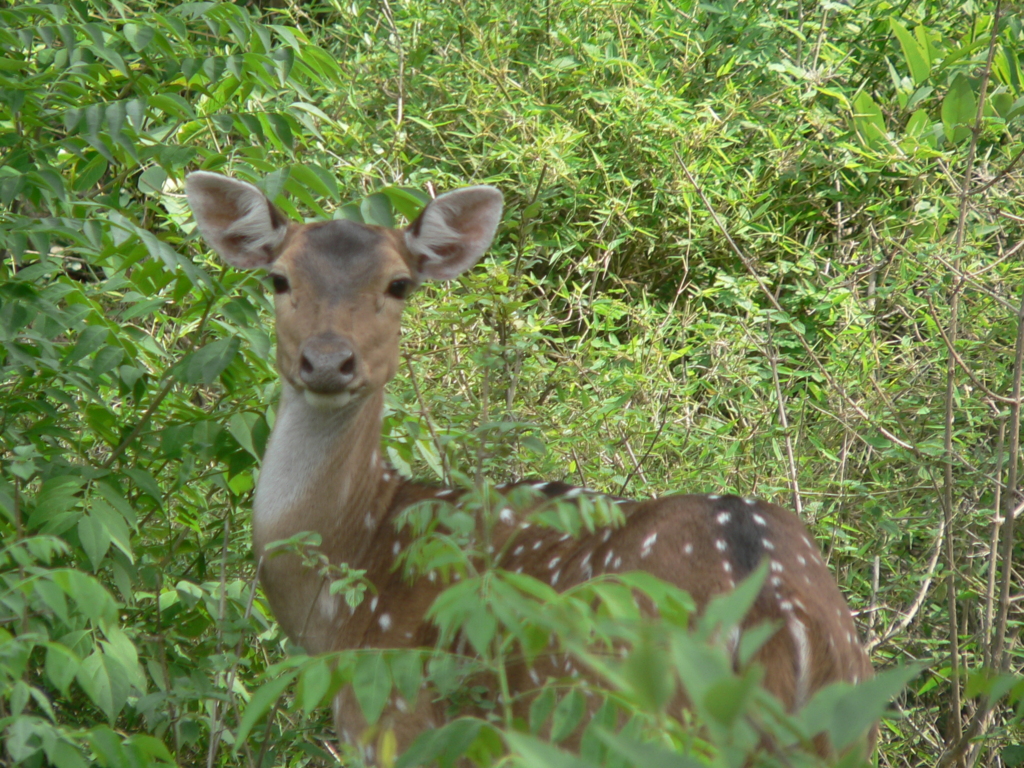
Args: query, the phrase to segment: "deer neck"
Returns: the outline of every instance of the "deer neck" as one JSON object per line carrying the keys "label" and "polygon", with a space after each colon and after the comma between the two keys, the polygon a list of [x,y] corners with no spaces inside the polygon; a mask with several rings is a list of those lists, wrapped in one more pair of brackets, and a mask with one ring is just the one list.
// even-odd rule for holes
{"label": "deer neck", "polygon": [[293,554],[264,557],[267,545],[308,531],[320,534],[320,550],[332,564],[345,563],[359,569],[385,510],[386,496],[379,450],[383,393],[379,391],[346,409],[327,409],[310,405],[300,392],[285,382],[276,420],[263,461],[254,501],[254,550],[261,563],[262,580],[275,614],[288,635],[311,652],[322,650],[316,640],[308,636],[311,607],[326,600],[328,576],[301,565]]}

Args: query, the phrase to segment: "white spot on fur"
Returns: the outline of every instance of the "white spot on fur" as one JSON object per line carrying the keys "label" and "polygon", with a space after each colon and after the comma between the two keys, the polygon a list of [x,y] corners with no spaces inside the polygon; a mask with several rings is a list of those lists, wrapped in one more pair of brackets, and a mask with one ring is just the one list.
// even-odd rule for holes
{"label": "white spot on fur", "polygon": [[543,540],[537,540],[534,544],[532,548],[533,550],[537,550],[541,548],[542,545],[543,547]]}
{"label": "white spot on fur", "polygon": [[684,554],[689,555],[693,553],[693,543],[686,543],[683,548]]}
{"label": "white spot on fur", "polygon": [[793,610],[793,603],[788,600],[784,600],[779,603],[781,609],[788,612]]}
{"label": "white spot on fur", "polygon": [[621,567],[622,562],[622,558],[617,556],[613,564],[613,568],[618,569]]}
{"label": "white spot on fur", "polygon": [[765,518],[761,515],[757,513],[753,513],[752,518],[757,525],[762,526],[766,526],[766,522]]}
{"label": "white spot on fur", "polygon": [[328,622],[333,622],[337,614],[338,603],[338,599],[336,595],[332,595],[328,590],[322,589],[319,594],[317,600],[317,606],[322,617]]}
{"label": "white spot on fur", "polygon": [[749,497],[744,497],[743,500],[747,505],[751,505],[752,506],[756,504],[756,499]]}
{"label": "white spot on fur", "polygon": [[775,548],[774,544],[770,540],[766,538],[762,538],[762,544],[766,549],[770,550],[774,550]]}
{"label": "white spot on fur", "polygon": [[529,672],[531,679],[535,685],[540,685],[540,679],[536,671],[532,667]]}
{"label": "white spot on fur", "polygon": [[798,563],[802,566],[806,566],[806,559],[801,555],[797,555],[797,559]]}
{"label": "white spot on fur", "polygon": [[716,522],[721,525],[727,524],[731,518],[731,514],[728,512],[720,512],[716,517]]}
{"label": "white spot on fur", "polygon": [[378,621],[380,626],[383,631],[387,631],[391,628],[392,624],[391,616],[386,613],[381,615]]}
{"label": "white spot on fur", "polygon": [[521,555],[525,547],[523,546],[525,545],[518,545],[513,551],[513,555],[516,556]]}
{"label": "white spot on fur", "polygon": [[449,489],[439,491],[434,495],[438,498],[446,498],[450,497],[455,494],[455,490]]}
{"label": "white spot on fur", "polygon": [[709,500],[714,501],[720,500],[721,496],[717,494],[712,494],[705,497]]}
{"label": "white spot on fur", "polygon": [[613,558],[614,554],[613,550],[609,550],[606,555],[603,565],[607,567]]}
{"label": "white spot on fur", "polygon": [[515,516],[513,511],[510,507],[505,507],[500,511],[499,515],[499,519],[503,522],[507,524],[513,524]]}
{"label": "white spot on fur", "polygon": [[727,549],[727,545],[724,539],[716,539],[715,542],[715,546],[718,551],[723,552]]}
{"label": "white spot on fur", "polygon": [[396,540],[393,545],[392,550],[393,554],[396,555],[401,551],[401,542]]}
{"label": "white spot on fur", "polygon": [[607,529],[606,529],[603,535],[602,540],[604,543],[608,542],[611,536],[612,532],[613,531],[609,528]]}
{"label": "white spot on fur", "polygon": [[775,560],[771,560],[771,570],[774,572],[783,572],[784,568],[782,564]]}
{"label": "white spot on fur", "polygon": [[727,560],[722,562],[723,570],[727,573],[731,573],[733,569],[732,564]]}
{"label": "white spot on fur", "polygon": [[560,571],[556,571],[552,576],[550,582],[552,586],[556,585],[559,579],[560,575]]}
{"label": "white spot on fur", "polygon": [[364,524],[367,529],[373,529],[375,526],[375,522],[374,517],[372,512],[367,512],[364,517]]}
{"label": "white spot on fur", "polygon": [[641,547],[641,552],[640,554],[641,558],[645,558],[649,556],[653,547],[657,540],[658,533],[653,533],[643,540]]}
{"label": "white spot on fur", "polygon": [[548,569],[553,570],[557,566],[560,561],[561,557],[554,557],[548,564]]}
{"label": "white spot on fur", "polygon": [[372,613],[376,611],[378,604],[378,597],[374,596],[370,603],[370,612]]}

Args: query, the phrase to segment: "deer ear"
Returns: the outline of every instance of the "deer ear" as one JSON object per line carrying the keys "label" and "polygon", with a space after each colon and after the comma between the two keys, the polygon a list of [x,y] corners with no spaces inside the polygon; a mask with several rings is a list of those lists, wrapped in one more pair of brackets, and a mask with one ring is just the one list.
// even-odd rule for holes
{"label": "deer ear", "polygon": [[288,232],[288,219],[253,185],[217,174],[199,171],[189,174],[185,181],[186,196],[203,238],[220,256],[235,267],[246,269],[267,266],[277,258]]}
{"label": "deer ear", "polygon": [[488,186],[473,186],[444,194],[431,201],[416,220],[405,232],[406,246],[413,255],[420,257],[419,271],[422,278],[437,280],[453,279],[474,265],[490,245],[501,217],[503,201],[502,195],[496,188]]}

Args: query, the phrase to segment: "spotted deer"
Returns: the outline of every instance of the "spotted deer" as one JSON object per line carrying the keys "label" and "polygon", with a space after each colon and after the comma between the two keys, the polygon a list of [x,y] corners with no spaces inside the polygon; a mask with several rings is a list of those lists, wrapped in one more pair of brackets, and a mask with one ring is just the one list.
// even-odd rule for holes
{"label": "spotted deer", "polygon": [[[457,500],[462,491],[417,482],[398,475],[381,456],[380,439],[384,389],[398,367],[401,314],[411,292],[425,280],[452,281],[479,260],[492,241],[501,216],[503,196],[491,186],[474,186],[450,192],[430,201],[410,227],[399,230],[340,220],[301,224],[288,219],[255,186],[216,174],[196,171],[186,178],[187,197],[202,236],[223,259],[239,269],[267,269],[275,296],[277,327],[277,365],[283,390],[254,496],[254,552],[261,561],[260,579],[275,616],[288,637],[310,653],[359,648],[429,647],[437,636],[424,614],[443,586],[425,577],[410,583],[393,566],[408,538],[392,524],[402,510],[424,499]],[[833,681],[857,682],[873,674],[846,603],[805,526],[794,513],[765,501],[731,495],[673,495],[640,501],[620,500],[624,524],[571,538],[503,512],[497,537],[517,536],[499,566],[526,573],[563,590],[597,575],[642,569],[689,592],[699,609],[768,560],[768,575],[745,625],[768,621],[779,627],[757,656],[765,668],[764,686],[793,710],[819,688]],[[331,592],[324,577],[292,555],[264,558],[268,544],[308,531],[321,535],[321,552],[330,562],[364,570],[376,591],[353,612]],[[424,695],[414,702],[393,699],[382,718],[403,750],[421,731],[441,725],[446,707]],[[352,692],[343,690],[333,702],[336,730],[343,740],[356,743],[366,725]],[[509,680],[513,695],[537,689],[537,669],[519,671]],[[545,496],[569,498],[592,492],[555,482],[535,484]]]}

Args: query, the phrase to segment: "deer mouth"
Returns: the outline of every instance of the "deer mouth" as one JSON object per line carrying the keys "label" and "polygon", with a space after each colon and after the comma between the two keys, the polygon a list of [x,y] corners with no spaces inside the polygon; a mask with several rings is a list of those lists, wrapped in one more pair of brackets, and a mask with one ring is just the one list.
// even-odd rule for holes
{"label": "deer mouth", "polygon": [[309,389],[302,389],[304,401],[309,405],[319,409],[328,410],[337,410],[342,409],[348,406],[358,399],[361,393],[359,390],[355,390],[347,389],[341,392],[329,393],[321,393],[313,391]]}

